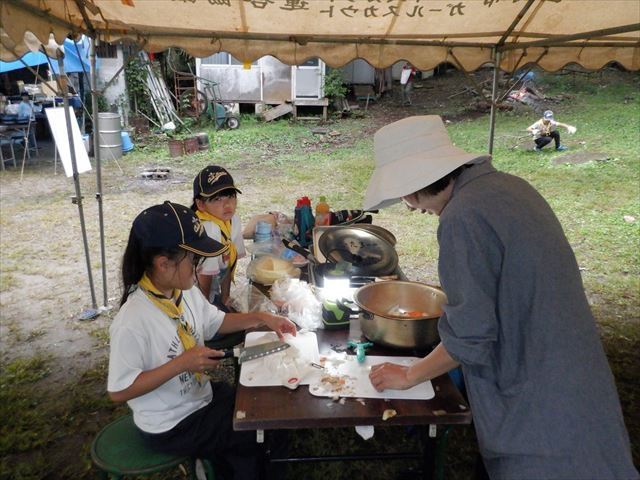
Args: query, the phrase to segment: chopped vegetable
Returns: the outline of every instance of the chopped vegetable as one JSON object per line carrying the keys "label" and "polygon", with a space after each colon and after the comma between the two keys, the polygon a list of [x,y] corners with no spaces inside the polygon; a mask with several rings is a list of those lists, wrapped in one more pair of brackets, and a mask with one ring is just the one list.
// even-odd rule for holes
{"label": "chopped vegetable", "polygon": [[384,421],[388,420],[388,419],[396,416],[397,415],[397,411],[393,409],[385,409],[382,416],[382,420]]}

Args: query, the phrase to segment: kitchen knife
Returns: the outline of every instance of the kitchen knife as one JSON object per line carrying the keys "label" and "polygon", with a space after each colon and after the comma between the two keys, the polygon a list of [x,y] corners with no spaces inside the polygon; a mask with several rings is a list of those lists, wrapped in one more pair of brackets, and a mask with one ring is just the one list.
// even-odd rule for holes
{"label": "kitchen knife", "polygon": [[224,351],[224,355],[220,357],[215,357],[215,359],[219,359],[233,357],[237,357],[239,365],[240,364],[282,351],[290,347],[290,344],[282,341],[274,341],[258,345],[246,347],[237,347],[233,349]]}

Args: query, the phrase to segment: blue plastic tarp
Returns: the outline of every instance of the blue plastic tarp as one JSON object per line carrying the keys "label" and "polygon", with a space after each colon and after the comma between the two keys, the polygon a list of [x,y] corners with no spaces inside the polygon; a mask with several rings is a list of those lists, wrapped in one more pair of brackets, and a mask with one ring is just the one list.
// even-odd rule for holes
{"label": "blue plastic tarp", "polygon": [[[65,55],[64,60],[64,68],[66,73],[83,72],[83,64],[85,73],[89,73],[90,68],[89,57],[89,39],[83,36],[77,43],[77,51],[73,41],[69,39],[65,39],[64,44]],[[40,52],[30,52],[21,57],[21,60],[17,60],[10,62],[4,62],[0,61],[0,73],[4,73],[15,70],[25,68],[25,64],[31,67],[49,63],[45,54]],[[51,63],[55,75],[59,73],[57,60],[51,58]],[[97,69],[98,67],[98,59],[97,61]]]}

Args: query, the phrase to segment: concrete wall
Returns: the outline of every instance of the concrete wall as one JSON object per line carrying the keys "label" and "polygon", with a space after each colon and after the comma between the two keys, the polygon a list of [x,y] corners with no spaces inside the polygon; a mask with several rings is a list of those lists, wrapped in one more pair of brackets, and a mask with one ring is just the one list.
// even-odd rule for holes
{"label": "concrete wall", "polygon": [[[98,71],[98,86],[101,90],[108,81],[109,81],[122,65],[124,60],[122,47],[118,45],[117,52],[117,58],[100,58],[100,65]],[[118,76],[105,91],[104,95],[109,105],[119,105],[126,96],[126,88],[124,68]]]}
{"label": "concrete wall", "polygon": [[373,67],[364,60],[360,59],[356,59],[348,63],[341,68],[344,81],[348,84],[364,84],[375,85],[375,68]]}

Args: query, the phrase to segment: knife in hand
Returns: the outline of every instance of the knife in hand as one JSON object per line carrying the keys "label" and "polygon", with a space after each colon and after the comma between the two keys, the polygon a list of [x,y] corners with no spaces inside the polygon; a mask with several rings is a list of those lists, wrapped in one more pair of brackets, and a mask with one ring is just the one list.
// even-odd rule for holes
{"label": "knife in hand", "polygon": [[236,357],[239,364],[273,354],[284,350],[290,347],[290,344],[282,341],[275,341],[248,347],[238,347],[223,351],[224,355],[219,357],[215,357],[216,360],[225,358]]}

